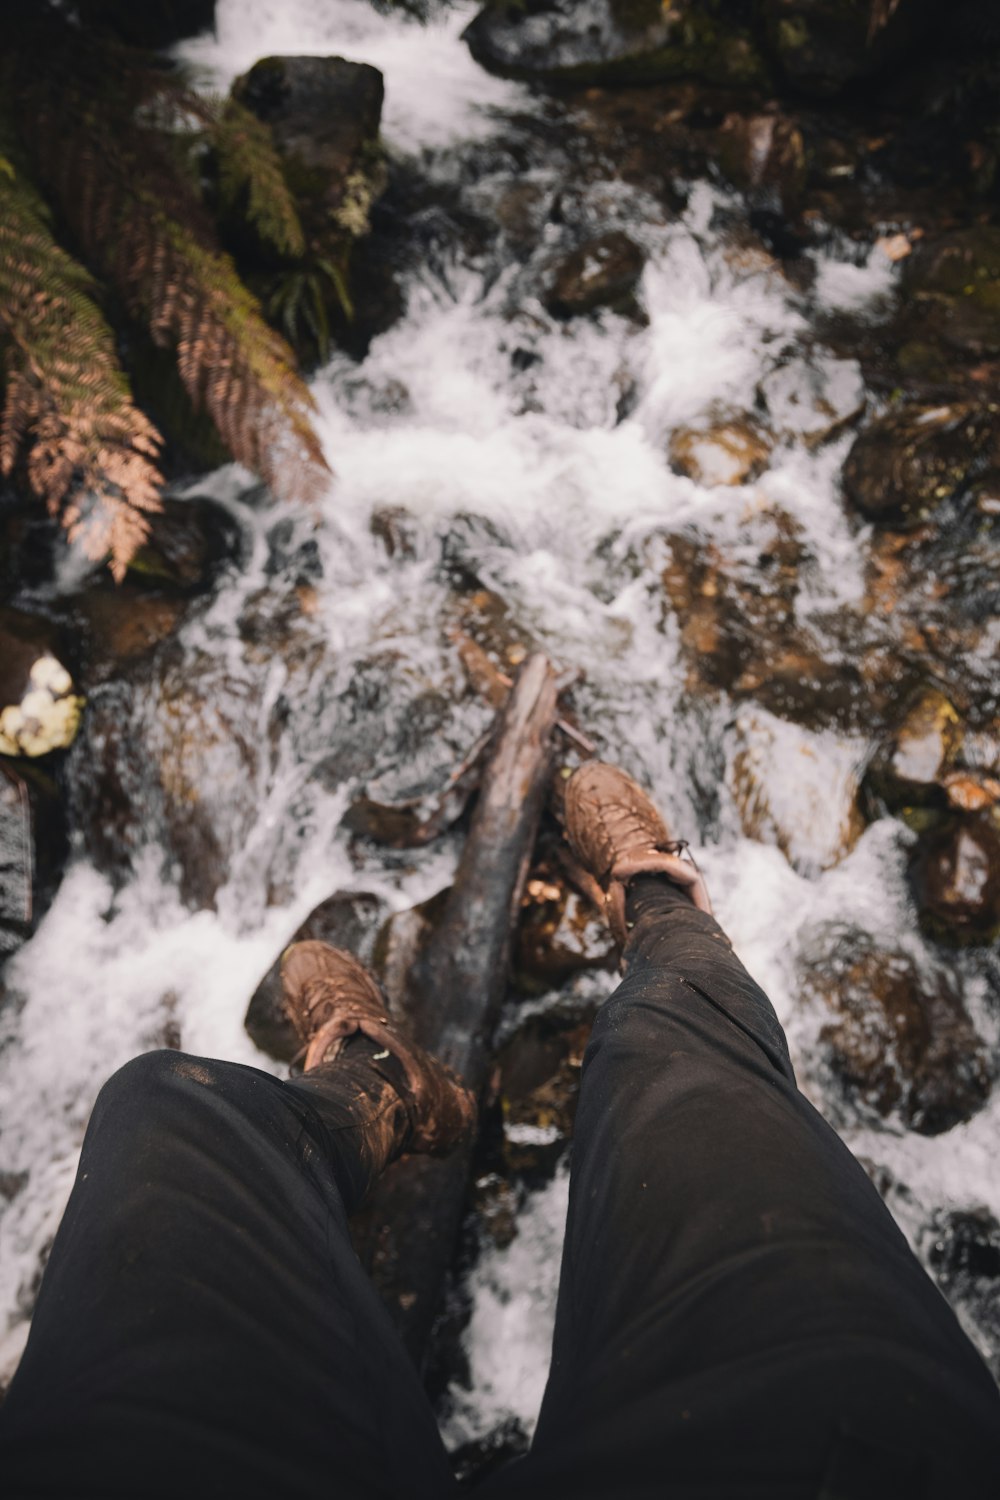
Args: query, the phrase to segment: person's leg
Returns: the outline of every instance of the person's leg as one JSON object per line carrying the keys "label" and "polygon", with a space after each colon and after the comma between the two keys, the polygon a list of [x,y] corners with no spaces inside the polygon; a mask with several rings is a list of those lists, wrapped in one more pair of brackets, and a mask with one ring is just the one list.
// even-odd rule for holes
{"label": "person's leg", "polygon": [[0,1414],[0,1469],[5,1496],[144,1496],[337,1497],[444,1496],[454,1487],[446,1456],[419,1380],[350,1244],[346,1216],[400,1144],[414,1145],[414,1128],[401,1101],[402,1073],[384,1046],[356,1034],[339,1042],[339,1057],[288,1083],[239,1065],[159,1051],[133,1060],[107,1083],[97,1101],[84,1144],[78,1176],[45,1272],[26,1350]]}
{"label": "person's leg", "polygon": [[782,1030],[769,1001],[740,964],[716,922],[661,876],[644,875],[630,885],[625,980],[599,1012],[585,1060],[573,1149],[570,1202],[550,1376],[532,1452],[495,1482],[498,1489],[516,1495],[876,1496],[1000,1493],[1000,1396],[949,1307],[920,1267],[860,1165],[796,1088]]}

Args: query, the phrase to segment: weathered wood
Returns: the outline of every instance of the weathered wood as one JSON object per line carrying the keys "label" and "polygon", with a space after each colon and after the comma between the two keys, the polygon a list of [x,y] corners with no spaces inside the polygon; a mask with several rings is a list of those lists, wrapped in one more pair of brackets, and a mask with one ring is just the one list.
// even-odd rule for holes
{"label": "weathered wood", "polygon": [[[549,660],[538,653],[525,661],[501,717],[458,871],[440,922],[409,977],[409,1009],[421,1042],[454,1067],[480,1096],[487,1080],[490,1041],[506,987],[510,941],[552,767],[557,687]],[[358,1225],[374,1279],[415,1360],[422,1363],[457,1242],[470,1171],[471,1143],[445,1160],[406,1158],[384,1175]]]}

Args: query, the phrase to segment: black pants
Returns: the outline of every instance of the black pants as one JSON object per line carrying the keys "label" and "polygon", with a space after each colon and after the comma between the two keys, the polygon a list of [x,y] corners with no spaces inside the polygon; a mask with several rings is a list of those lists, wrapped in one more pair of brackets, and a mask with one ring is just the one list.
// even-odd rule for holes
{"label": "black pants", "polygon": [[[849,1151],[797,1090],[778,1019],[715,925],[662,880],[642,878],[633,889],[627,977],[599,1013],[584,1065],[551,1373],[532,1452],[481,1487],[490,1496],[907,1497],[1000,1495],[1000,1397],[987,1371]],[[306,1080],[286,1084],[254,1069],[161,1051],[134,1060],[109,1081],[95,1105],[75,1186],[45,1272],[28,1346],[0,1416],[0,1488],[5,1495],[136,1497],[445,1497],[455,1489],[432,1415],[414,1372],[350,1246],[344,1212],[356,1190],[351,1127]]]}

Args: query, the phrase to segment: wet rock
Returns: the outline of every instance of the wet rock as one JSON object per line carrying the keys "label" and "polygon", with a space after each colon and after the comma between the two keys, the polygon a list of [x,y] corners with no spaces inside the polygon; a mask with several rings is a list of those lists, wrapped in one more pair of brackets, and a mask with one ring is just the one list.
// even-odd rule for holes
{"label": "wet rock", "polygon": [[391,324],[403,308],[393,273],[381,253],[356,257],[356,246],[370,234],[373,208],[386,186],[387,174],[378,135],[384,89],[378,69],[336,57],[288,56],[263,58],[233,84],[233,97],[269,125],[301,220],[306,247],[304,255],[286,258],[280,269],[273,249],[254,242],[244,225],[239,260],[249,282],[306,363],[326,358],[331,338],[356,346]]}
{"label": "wet rock", "polygon": [[355,235],[366,233],[372,196],[372,148],[378,134],[384,90],[382,77],[376,68],[334,57],[274,56],[262,59],[233,83],[233,96],[271,127],[274,140],[285,162],[290,187],[310,217]]}
{"label": "wet rock", "polygon": [[[348,950],[366,963],[370,962],[377,930],[386,915],[383,899],[370,893],[338,891],[319,904],[296,930],[289,943],[315,939]],[[280,1061],[290,1062],[300,1049],[300,1042],[285,1009],[280,978],[281,955],[279,954],[255,990],[248,1007],[244,1025],[255,1045],[270,1056]]]}
{"label": "wet rock", "polygon": [[369,783],[361,795],[353,801],[342,821],[342,827],[392,848],[413,848],[423,846],[438,837],[462,815],[480,779],[482,745],[475,745],[470,753],[449,770],[438,767],[430,782],[413,789],[409,784],[394,796],[391,785],[384,792],[377,782]]}
{"label": "wet rock", "polygon": [[807,167],[802,132],[794,119],[774,112],[749,115],[734,112],[727,116],[719,133],[719,167],[734,185],[748,195],[752,205],[790,214],[797,210],[807,178]]}
{"label": "wet rock", "polygon": [[615,230],[598,236],[584,243],[554,265],[550,273],[548,284],[543,296],[544,305],[556,317],[567,318],[588,313],[602,307],[628,314],[635,309],[635,292],[645,264],[644,252],[623,232]]}
{"label": "wet rock", "polygon": [[1000,433],[995,406],[960,404],[938,407],[904,406],[877,419],[860,434],[847,457],[843,473],[845,493],[865,518],[897,529],[917,525],[944,502],[956,497],[996,459]]}
{"label": "wet rock", "polygon": [[816,735],[755,709],[741,708],[734,724],[734,744],[727,763],[727,781],[737,806],[745,836],[779,847],[797,872],[811,879],[837,863],[851,850],[865,827],[859,803],[859,766],[863,751],[861,744],[832,734]]}
{"label": "wet rock", "polygon": [[27,787],[22,778],[10,767],[0,761],[0,963],[24,942],[30,931],[33,912],[33,835],[30,803]]}
{"label": "wet rock", "polygon": [[371,534],[381,541],[388,555],[412,560],[419,554],[420,524],[416,515],[402,506],[381,507],[373,512],[370,524]]}
{"label": "wet rock", "polygon": [[372,964],[378,974],[395,1009],[415,1023],[415,1031],[419,1031],[419,1018],[413,1015],[409,976],[429,940],[437,928],[443,914],[450,889],[445,888],[424,902],[388,916],[376,936],[373,949]]}
{"label": "wet rock", "polygon": [[909,320],[914,336],[923,341],[938,340],[949,350],[977,360],[1000,354],[1000,226],[980,225],[923,239],[905,263],[903,289],[911,301]]}
{"label": "wet rock", "polygon": [[495,218],[512,250],[519,256],[529,255],[539,240],[546,221],[551,198],[551,187],[540,182],[515,181],[504,189],[493,205]]}
{"label": "wet rock", "polygon": [[955,1307],[964,1312],[977,1333],[980,1348],[996,1379],[1000,1378],[1000,1223],[986,1207],[939,1211],[920,1239],[920,1248],[941,1289]]}
{"label": "wet rock", "polygon": [[518,1417],[509,1417],[492,1429],[483,1437],[465,1442],[449,1454],[451,1467],[460,1486],[471,1487],[526,1453],[530,1445],[530,1437]]}
{"label": "wet rock", "polygon": [[811,564],[798,524],[782,510],[772,509],[751,512],[733,542],[709,541],[693,530],[668,536],[669,559],[662,575],[666,596],[677,620],[691,688],[718,687],[740,698],[753,698],[768,711],[814,728],[829,724],[847,725],[857,718],[863,694],[858,671],[839,645],[824,647],[814,632],[796,618],[796,603],[801,587],[800,572]]}
{"label": "wet rock", "polygon": [[0,759],[0,965],[31,935],[55,893],[67,854],[65,818],[59,786],[35,763],[11,764]]}
{"label": "wet rock", "polygon": [[990,523],[983,525],[967,496],[956,502],[946,501],[929,523],[904,532],[877,528],[866,552],[866,590],[861,637],[869,644],[862,659],[865,675],[891,708],[931,680],[944,691],[966,724],[983,722],[1000,711],[1000,683],[996,671],[992,622],[1000,609],[1000,532]]}
{"label": "wet rock", "polygon": [[176,877],[183,901],[194,909],[210,908],[228,875],[232,856],[243,848],[256,822],[255,788],[267,746],[261,740],[261,726],[253,712],[255,685],[229,677],[226,663],[199,652],[189,656],[170,643],[163,650],[140,659],[94,689],[67,767],[72,818],[84,851],[115,884],[125,883],[146,851],[155,851]]}
{"label": "wet rock", "polygon": [[670,438],[669,453],[672,468],[678,473],[708,487],[742,485],[757,477],[766,468],[771,452],[771,442],[768,434],[750,417],[738,417],[712,425],[706,429],[686,428],[676,429]]}
{"label": "wet rock", "polygon": [[865,411],[865,386],[860,366],[856,360],[823,359],[815,362],[796,356],[768,374],[760,384],[759,391],[767,406],[771,428],[780,433],[802,438],[811,449],[838,435]]}
{"label": "wet rock", "polygon": [[244,550],[241,530],[233,515],[222,506],[205,497],[196,496],[185,498],[167,496],[163,499],[161,510],[150,517],[149,537],[128,564],[129,578],[159,587],[171,586],[187,592],[200,592],[211,586],[220,570],[226,563],[239,560]]}
{"label": "wet rock", "polygon": [[960,945],[990,943],[1000,934],[1000,816],[995,808],[952,817],[919,840],[909,865],[922,927],[939,940]]}
{"label": "wet rock", "polygon": [[826,1063],[854,1100],[883,1117],[899,1118],[906,1127],[927,1135],[939,1134],[974,1115],[988,1099],[992,1080],[988,1053],[945,972],[925,974],[906,953],[880,950],[869,934],[833,923],[815,933],[800,955],[804,992],[832,1014],[819,1031]]}
{"label": "wet rock", "polygon": [[0,607],[0,755],[35,758],[68,747],[76,737],[85,700],[74,691],[74,681],[56,653],[58,646],[57,633],[49,622],[9,607]]}
{"label": "wet rock", "polygon": [[593,0],[585,7],[569,0],[491,0],[463,33],[473,55],[482,66],[501,75],[575,84],[645,82],[692,76],[715,82],[751,83],[763,80],[765,69],[748,30],[736,24],[720,0],[678,0],[666,7],[657,0]]}
{"label": "wet rock", "polygon": [[551,1179],[571,1135],[579,1091],[580,1071],[593,1020],[593,1007],[584,1007],[581,1012],[534,1016],[523,1024],[505,1045],[498,1060],[503,1121],[503,1157],[506,1171],[531,1188]]}
{"label": "wet rock", "polygon": [[190,606],[189,599],[176,593],[162,594],[126,582],[113,587],[92,586],[77,602],[73,613],[86,641],[87,674],[85,684],[104,681],[120,672],[123,664],[143,658],[175,633],[183,621]]}
{"label": "wet rock", "polygon": [[556,988],[575,973],[592,968],[614,970],[617,962],[617,951],[606,922],[590,901],[569,886],[563,873],[551,864],[534,866],[526,885],[515,939],[514,968],[523,989],[527,983],[545,989]]}
{"label": "wet rock", "polygon": [[876,751],[867,778],[869,788],[892,810],[934,800],[947,774],[954,765],[961,746],[962,732],[960,717],[947,697],[937,689],[927,688],[908,704],[901,720],[890,736]]}

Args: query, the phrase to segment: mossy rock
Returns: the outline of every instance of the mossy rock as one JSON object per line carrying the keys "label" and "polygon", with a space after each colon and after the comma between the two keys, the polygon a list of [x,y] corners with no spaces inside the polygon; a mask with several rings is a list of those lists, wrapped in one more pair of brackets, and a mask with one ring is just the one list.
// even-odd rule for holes
{"label": "mossy rock", "polygon": [[666,5],[657,0],[598,0],[584,8],[570,0],[491,0],[463,33],[475,59],[488,70],[509,77],[535,79],[572,86],[615,83],[652,83],[684,77],[695,77],[710,83],[746,86],[766,84],[767,70],[749,29],[733,18],[733,7],[716,0],[676,0]]}
{"label": "mossy rock", "polygon": [[993,404],[958,403],[940,408],[907,404],[877,419],[858,436],[844,464],[843,479],[846,496],[865,518],[898,530],[919,525],[943,503],[960,495],[974,479],[990,468],[995,459],[1000,427]]}
{"label": "mossy rock", "polygon": [[[980,225],[941,236],[919,245],[904,269],[904,291],[911,300],[910,315],[916,341],[925,343],[930,338],[948,351],[959,351],[976,360],[1000,353],[1000,226]],[[912,365],[915,355],[911,347],[907,354]]]}

